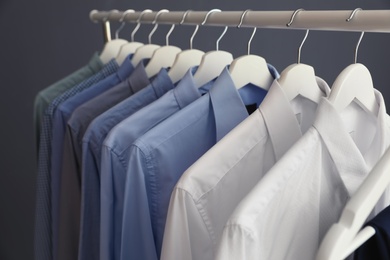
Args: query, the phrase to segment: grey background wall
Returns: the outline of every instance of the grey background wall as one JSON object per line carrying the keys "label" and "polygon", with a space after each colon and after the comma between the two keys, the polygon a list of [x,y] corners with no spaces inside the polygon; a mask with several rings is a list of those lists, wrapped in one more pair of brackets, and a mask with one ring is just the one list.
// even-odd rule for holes
{"label": "grey background wall", "polygon": [[[85,64],[94,52],[103,48],[101,27],[89,21],[88,14],[91,9],[109,10],[114,9],[124,10],[130,8],[138,10],[149,8],[156,10],[164,8],[171,10],[207,10],[213,8],[219,8],[223,10],[294,10],[300,8],[311,10],[333,10],[340,9],[351,10],[357,7],[365,9],[390,9],[390,1],[380,0],[343,0],[276,0],[270,1],[262,0],[176,0],[144,0],[140,1],[108,0],[88,0],[80,1],[72,0],[54,1],[0,0],[0,7],[0,121],[0,259],[33,259],[33,234],[36,168],[32,121],[33,101],[37,92]],[[322,77],[331,85],[341,70],[352,62],[354,47],[359,36],[359,33],[327,32],[313,32],[309,36],[302,53],[302,62],[312,65],[318,75]],[[252,45],[252,52],[262,56],[281,71],[287,66],[296,61],[296,50],[305,32],[296,31],[261,29],[257,33]],[[390,106],[390,76],[388,72],[390,68],[390,34],[365,34],[359,53],[359,61],[367,66],[371,72],[376,87],[384,94],[386,102]],[[234,56],[245,54],[247,41],[252,30],[231,28],[220,44],[221,49],[232,52]],[[221,32],[221,28],[201,28],[194,42],[194,47],[207,51],[213,49],[215,40]],[[188,47],[188,40],[194,27],[185,26],[177,27],[171,37],[171,43],[184,49]],[[153,38],[157,44],[164,44],[164,35],[170,27],[162,25]],[[136,35],[137,41],[146,41],[151,25],[144,25]],[[127,25],[121,36],[129,40],[133,25]],[[117,24],[112,24],[115,29]]]}

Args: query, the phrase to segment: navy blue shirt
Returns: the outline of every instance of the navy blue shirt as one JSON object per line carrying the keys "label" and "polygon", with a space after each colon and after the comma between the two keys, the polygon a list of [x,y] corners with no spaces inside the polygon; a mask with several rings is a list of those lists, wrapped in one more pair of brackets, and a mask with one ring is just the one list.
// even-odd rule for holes
{"label": "navy blue shirt", "polygon": [[56,258],[56,254],[53,254],[53,247],[57,245],[52,242],[52,220],[51,209],[52,205],[51,198],[51,176],[50,176],[51,160],[52,123],[54,112],[61,103],[73,96],[86,89],[117,71],[118,65],[115,60],[111,60],[96,74],[63,93],[52,101],[45,112],[41,126],[39,151],[38,162],[38,167],[36,201],[35,232],[35,236],[34,240],[35,246],[35,259],[52,260],[50,259]]}
{"label": "navy blue shirt", "polygon": [[103,100],[99,95],[113,89],[116,89],[121,82],[126,80],[127,77],[143,78],[139,82],[141,86],[134,86],[134,89],[140,89],[150,83],[144,70],[144,66],[149,60],[144,60],[138,64],[134,70],[131,64],[130,57],[128,56],[117,72],[94,86],[74,97],[74,102],[80,105],[72,114],[67,123],[66,132],[63,141],[63,161],[61,165],[60,196],[59,255],[59,260],[76,259],[78,254],[80,227],[80,212],[81,194],[80,190],[81,158],[81,140],[90,122],[98,115],[115,104],[116,95],[110,95],[110,98],[103,96]]}
{"label": "navy blue shirt", "polygon": [[374,218],[365,225],[370,226],[375,229],[375,235],[367,241],[359,248],[355,251],[354,258],[356,260],[373,260],[371,259],[380,260],[386,260],[390,259],[390,206],[389,206],[381,212]]}
{"label": "navy blue shirt", "polygon": [[94,95],[105,89],[118,81],[121,81],[125,79],[126,75],[130,74],[134,69],[131,62],[131,56],[128,56],[117,72],[100,81],[89,88],[63,102],[56,110],[54,113],[52,125],[51,158],[51,168],[50,172],[51,176],[51,184],[52,212],[53,234],[53,243],[55,250],[58,243],[59,222],[60,186],[60,177],[62,164],[63,148],[63,144],[65,133],[67,123],[72,113],[83,103]]}

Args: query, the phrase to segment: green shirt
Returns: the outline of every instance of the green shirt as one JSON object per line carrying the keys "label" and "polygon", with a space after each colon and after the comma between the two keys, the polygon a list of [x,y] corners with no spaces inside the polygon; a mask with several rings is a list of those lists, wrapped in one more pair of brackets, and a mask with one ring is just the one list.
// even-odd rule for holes
{"label": "green shirt", "polygon": [[100,71],[104,64],[100,59],[98,54],[96,52],[91,59],[88,64],[69,75],[46,88],[40,91],[37,95],[35,99],[34,106],[34,124],[36,140],[36,146],[38,150],[40,138],[41,122],[44,112],[49,105],[55,98],[76,85]]}

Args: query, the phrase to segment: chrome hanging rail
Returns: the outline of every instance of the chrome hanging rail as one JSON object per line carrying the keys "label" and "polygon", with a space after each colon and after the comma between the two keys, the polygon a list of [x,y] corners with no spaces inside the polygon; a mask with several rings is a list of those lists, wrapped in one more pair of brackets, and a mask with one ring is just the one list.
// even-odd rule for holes
{"label": "chrome hanging rail", "polygon": [[[322,30],[329,31],[344,31],[390,33],[390,10],[362,10],[357,12],[353,20],[348,22],[345,20],[350,16],[351,10],[307,11],[298,13],[294,19],[294,23],[288,27],[286,25],[295,11],[252,11],[247,14],[241,26],[242,27],[250,27],[280,29]],[[212,26],[227,26],[236,27],[239,22],[242,15],[242,11],[226,11],[215,13],[210,16],[205,25]],[[118,11],[102,11],[92,10],[90,13],[90,19],[95,22],[120,21],[124,12]],[[184,11],[172,11],[174,12],[164,13],[159,16],[159,24],[179,24],[183,18]],[[194,25],[202,23],[207,11],[190,11],[185,20],[184,25]],[[123,20],[130,23],[136,23],[141,12],[128,13]],[[145,13],[142,17],[142,23],[152,23],[156,15],[156,12]]]}

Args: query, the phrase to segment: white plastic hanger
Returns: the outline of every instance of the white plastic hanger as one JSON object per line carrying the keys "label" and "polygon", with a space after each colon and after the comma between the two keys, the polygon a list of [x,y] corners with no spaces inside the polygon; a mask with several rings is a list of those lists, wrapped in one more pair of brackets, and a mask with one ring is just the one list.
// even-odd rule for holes
{"label": "white plastic hanger", "polygon": [[[158,73],[161,69],[162,68],[167,68],[172,66],[176,58],[177,54],[181,52],[181,49],[175,46],[170,46],[169,43],[169,37],[173,30],[176,24],[172,24],[171,28],[167,34],[166,37],[166,46],[161,47],[154,51],[154,52],[150,60],[145,69],[148,78],[150,78],[158,74]],[[154,23],[157,22],[158,16],[157,14]]]}
{"label": "white plastic hanger", "polygon": [[[355,50],[354,64],[350,65],[342,71],[336,79],[331,89],[329,100],[339,112],[342,110],[354,101],[362,107],[366,111],[377,115],[378,109],[378,105],[375,98],[373,82],[370,72],[363,64],[357,63],[357,54],[359,46],[364,35],[364,32],[362,32]],[[351,15],[347,20],[347,22],[351,21],[357,11],[362,9],[358,8],[353,11]]]}
{"label": "white plastic hanger", "polygon": [[[131,35],[131,42],[129,42],[121,46],[120,50],[117,56],[116,57],[118,64],[122,64],[128,55],[133,53],[137,50],[136,49],[143,45],[143,43],[137,42],[134,41],[134,37],[135,33],[139,30],[140,24],[139,20],[145,12],[153,12],[149,9],[145,9],[147,10],[142,11],[140,15],[137,20],[137,24],[133,31]],[[129,11],[125,11],[122,16],[120,20],[122,23],[121,25],[116,32],[116,38],[118,38],[119,32],[124,28],[125,24],[124,20],[128,13],[132,13]]]}
{"label": "white plastic hanger", "polygon": [[[204,52],[193,48],[193,39],[197,32],[199,25],[197,25],[190,39],[190,50],[185,50],[177,54],[176,58],[168,73],[168,75],[173,83],[175,84],[180,81],[188,70],[189,69],[194,66],[198,66],[201,62]],[[182,20],[179,24],[183,24],[187,15],[191,10],[187,10],[184,14]]]}
{"label": "white plastic hanger", "polygon": [[390,184],[390,149],[387,150],[349,201],[345,207],[338,223],[332,225],[323,239],[316,256],[316,260],[339,260],[344,259],[348,256],[375,234],[375,231],[372,227],[368,226],[361,230],[369,215],[384,192]]}
{"label": "white plastic hanger", "polygon": [[[200,87],[204,85],[215,78],[219,76],[223,69],[233,61],[233,57],[231,53],[224,51],[219,51],[219,42],[226,32],[228,27],[226,26],[222,34],[218,39],[216,43],[216,50],[205,53],[202,58],[200,65],[194,76],[194,80],[195,86]],[[206,15],[204,21],[200,24],[203,25],[206,23],[207,19],[211,13],[218,12],[222,11],[218,9],[211,9]]]}
{"label": "white plastic hanger", "polygon": [[[338,223],[333,224],[323,239],[316,256],[316,260],[340,260],[346,258],[371,237],[375,234],[375,230],[369,226],[362,228],[368,217],[384,192],[390,184],[390,149],[387,150],[382,157],[372,170],[344,208]],[[355,50],[354,64],[349,66],[340,74],[336,80],[337,84],[337,92],[334,92],[333,86],[329,98],[339,111],[347,106],[356,99],[360,105],[364,106],[366,110],[370,111],[377,115],[378,106],[375,99],[371,77],[367,69],[362,64],[356,64],[358,48],[363,36],[362,32]],[[362,9],[356,8],[346,22],[350,22],[356,12]],[[338,95],[346,95],[346,97],[332,97],[332,92]],[[347,84],[346,90],[344,90],[343,84]],[[358,80],[351,78],[356,76]],[[342,77],[338,83],[339,77]],[[346,74],[353,73],[350,75]]]}
{"label": "white plastic hanger", "polygon": [[[309,32],[307,29],[305,36],[298,50],[298,60],[296,64],[293,64],[284,69],[280,76],[281,77],[277,80],[283,89],[287,97],[290,101],[299,95],[300,95],[318,104],[321,98],[326,94],[322,92],[318,85],[316,80],[314,68],[308,65],[300,63],[301,54],[301,50],[304,43],[305,42]],[[293,12],[290,22],[286,24],[288,27],[291,26],[297,13],[305,9],[299,9]]]}
{"label": "white plastic hanger", "polygon": [[111,34],[110,30],[109,21],[108,20],[111,14],[115,12],[118,12],[118,10],[111,10],[108,14],[104,19],[103,22],[107,31],[106,32],[106,37],[109,41],[105,44],[100,56],[101,61],[105,64],[109,62],[109,61],[117,56],[122,45],[127,43],[127,41],[123,39],[118,39],[111,40]]}
{"label": "white plastic hanger", "polygon": [[153,56],[154,51],[161,47],[160,46],[155,44],[152,44],[151,39],[158,26],[158,23],[156,23],[157,18],[161,13],[166,12],[170,12],[166,9],[161,9],[163,10],[158,11],[153,22],[155,25],[150,33],[148,37],[148,44],[144,45],[140,47],[136,50],[132,59],[132,63],[134,67],[135,66],[143,59],[150,58]]}
{"label": "white plastic hanger", "polygon": [[[250,83],[254,85],[262,88],[268,90],[274,79],[269,70],[265,59],[259,56],[250,54],[250,49],[252,40],[256,32],[257,28],[255,26],[253,32],[248,42],[247,55],[242,56],[234,59],[230,66],[229,71],[231,75],[233,81],[236,88],[239,89]],[[247,9],[249,10],[244,11],[241,17],[240,22],[237,28],[240,28],[243,22],[245,15],[251,10]]]}

